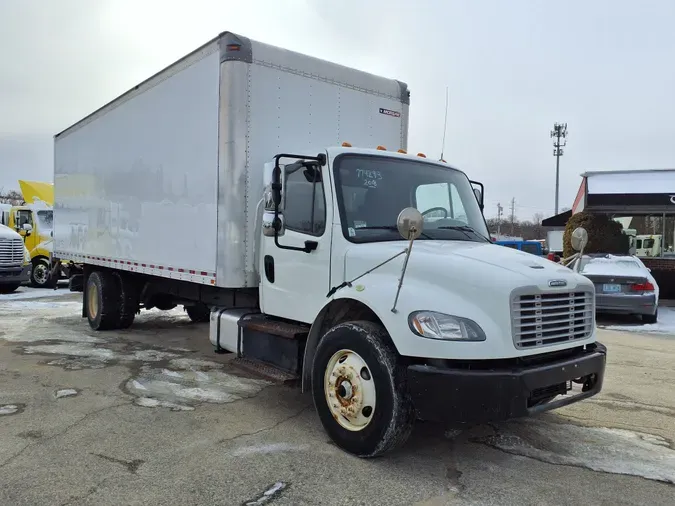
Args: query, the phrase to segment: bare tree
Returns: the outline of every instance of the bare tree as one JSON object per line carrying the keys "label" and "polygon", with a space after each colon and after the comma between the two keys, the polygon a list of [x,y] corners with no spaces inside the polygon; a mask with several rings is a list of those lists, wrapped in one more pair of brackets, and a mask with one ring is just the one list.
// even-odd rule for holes
{"label": "bare tree", "polygon": [[0,203],[14,205],[21,205],[23,202],[23,198],[21,193],[15,190],[9,190],[5,191],[4,188],[0,188]]}

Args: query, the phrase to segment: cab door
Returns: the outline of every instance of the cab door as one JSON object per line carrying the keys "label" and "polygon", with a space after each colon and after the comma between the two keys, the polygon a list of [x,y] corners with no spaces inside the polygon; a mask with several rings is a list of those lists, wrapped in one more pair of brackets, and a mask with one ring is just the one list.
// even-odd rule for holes
{"label": "cab door", "polygon": [[[326,295],[330,289],[330,274],[332,223],[332,196],[327,165],[313,169],[301,168],[294,170],[287,166],[283,184],[284,202],[282,217],[284,225],[283,232],[276,240],[274,236],[261,235],[260,288],[261,309],[264,313],[311,324],[327,300]],[[300,251],[307,246],[309,251]]]}
{"label": "cab door", "polygon": [[[23,237],[27,249],[32,253],[33,249],[37,246],[39,239],[34,220],[32,209],[17,209],[14,214],[14,229]],[[30,231],[25,230],[25,225],[30,225]]]}

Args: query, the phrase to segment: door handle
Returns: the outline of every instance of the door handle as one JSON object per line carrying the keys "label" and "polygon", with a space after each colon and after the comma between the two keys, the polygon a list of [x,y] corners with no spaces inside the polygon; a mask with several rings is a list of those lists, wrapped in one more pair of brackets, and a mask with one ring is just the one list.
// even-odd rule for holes
{"label": "door handle", "polygon": [[318,248],[318,243],[317,241],[313,241],[307,240],[305,243],[304,251],[307,253],[310,253]]}

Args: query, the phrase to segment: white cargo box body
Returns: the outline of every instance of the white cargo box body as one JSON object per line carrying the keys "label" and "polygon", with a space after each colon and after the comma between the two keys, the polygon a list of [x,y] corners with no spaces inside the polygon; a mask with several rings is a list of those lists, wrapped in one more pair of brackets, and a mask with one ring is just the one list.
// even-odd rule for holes
{"label": "white cargo box body", "polygon": [[229,288],[256,287],[255,244],[257,206],[262,194],[263,165],[281,152],[315,155],[325,148],[348,141],[355,146],[374,147],[381,144],[390,149],[407,148],[409,94],[405,84],[224,32],[214,39],[59,134],[55,135],[55,255],[64,259]]}

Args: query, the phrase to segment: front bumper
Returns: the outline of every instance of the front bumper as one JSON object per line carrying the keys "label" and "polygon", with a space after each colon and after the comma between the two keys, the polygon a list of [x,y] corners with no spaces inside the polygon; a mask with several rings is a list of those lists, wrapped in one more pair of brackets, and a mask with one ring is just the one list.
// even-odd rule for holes
{"label": "front bumper", "polygon": [[[601,391],[606,361],[606,347],[599,343],[595,343],[571,355],[538,361],[535,357],[532,362],[501,361],[499,366],[488,368],[483,363],[479,369],[463,367],[440,367],[425,365],[410,365],[407,371],[409,389],[418,417],[424,420],[443,422],[472,423],[488,423],[535,414],[564,406],[590,397]],[[568,382],[582,378],[583,386],[580,393],[573,395],[566,394]],[[548,402],[546,400],[555,395],[563,395]]]}
{"label": "front bumper", "polygon": [[604,294],[598,293],[596,296],[596,311],[602,313],[627,314],[636,314],[640,315],[644,314],[651,315],[655,313],[657,305],[655,294]]}
{"label": "front bumper", "polygon": [[9,284],[22,283],[27,281],[30,279],[31,269],[32,266],[29,263],[28,265],[19,267],[0,267],[0,284]]}

